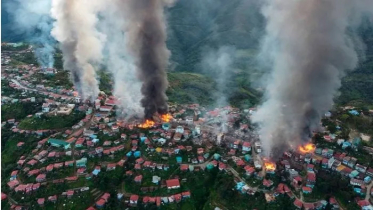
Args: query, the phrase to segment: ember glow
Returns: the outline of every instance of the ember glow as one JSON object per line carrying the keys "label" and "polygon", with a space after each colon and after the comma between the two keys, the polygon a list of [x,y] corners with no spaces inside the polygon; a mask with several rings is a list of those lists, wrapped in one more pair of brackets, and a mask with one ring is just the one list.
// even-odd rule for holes
{"label": "ember glow", "polygon": [[147,119],[146,121],[138,126],[140,128],[150,128],[154,126],[155,124],[155,122],[151,120],[149,120]]}
{"label": "ember glow", "polygon": [[269,162],[266,161],[264,164],[266,171],[275,171],[276,167],[275,163]]}
{"label": "ember glow", "polygon": [[172,116],[168,113],[166,114],[161,115],[161,120],[164,122],[170,122],[170,121],[172,118]]}
{"label": "ember glow", "polygon": [[299,151],[303,153],[313,153],[315,151],[316,147],[314,144],[309,143],[303,146],[299,146]]}

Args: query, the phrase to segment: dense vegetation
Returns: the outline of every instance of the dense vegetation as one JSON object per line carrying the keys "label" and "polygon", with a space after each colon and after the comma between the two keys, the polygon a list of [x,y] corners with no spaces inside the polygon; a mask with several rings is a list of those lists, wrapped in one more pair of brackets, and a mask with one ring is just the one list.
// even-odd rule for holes
{"label": "dense vegetation", "polygon": [[18,127],[21,129],[29,130],[50,129],[57,129],[70,127],[79,122],[85,116],[84,112],[73,111],[70,115],[64,116],[47,116],[41,115],[43,116],[37,117],[27,118],[21,121]]}
{"label": "dense vegetation", "polygon": [[70,71],[61,70],[54,74],[37,74],[36,77],[37,80],[36,80],[35,84],[41,84],[42,79],[43,80],[42,84],[43,84],[46,86],[54,87],[59,86],[63,87],[67,89],[73,88],[72,87],[73,85],[70,79],[69,72]]}
{"label": "dense vegetation", "polygon": [[9,119],[13,119],[20,120],[24,118],[28,115],[33,114],[41,110],[41,104],[28,102],[23,102],[25,103],[6,104],[2,105],[1,108],[1,120],[4,121]]}
{"label": "dense vegetation", "polygon": [[338,99],[338,102],[342,104],[349,104],[357,106],[366,105],[370,105],[372,109],[373,100],[373,38],[373,25],[372,21],[365,20],[358,30],[364,46],[359,52],[361,62],[358,68],[354,71],[348,74],[342,81],[341,95]]}
{"label": "dense vegetation", "polygon": [[22,44],[18,46],[6,45],[2,45],[1,48],[3,51],[18,51],[27,49],[30,46],[27,44]]}

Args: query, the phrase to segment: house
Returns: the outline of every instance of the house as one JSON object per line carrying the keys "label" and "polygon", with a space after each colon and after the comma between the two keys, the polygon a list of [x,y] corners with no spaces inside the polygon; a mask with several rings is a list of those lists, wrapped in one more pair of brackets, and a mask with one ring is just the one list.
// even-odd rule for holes
{"label": "house", "polygon": [[101,208],[103,208],[106,202],[104,199],[101,198],[95,203],[96,207]]}
{"label": "house", "polygon": [[76,160],[76,167],[86,167],[87,159],[88,158],[82,158],[78,160]]}
{"label": "house", "polygon": [[17,186],[19,185],[19,181],[16,179],[15,179],[11,181],[6,184],[8,185],[10,189],[12,189]]}
{"label": "house", "polygon": [[268,179],[263,179],[263,183],[262,181],[263,186],[267,187],[268,188],[272,186],[273,185],[273,181]]}
{"label": "house", "polygon": [[308,194],[312,193],[312,188],[305,186],[302,187],[302,191],[304,194]]}
{"label": "house", "polygon": [[315,206],[314,207],[314,203],[303,203],[303,206],[305,210],[314,210]]}
{"label": "house", "polygon": [[80,174],[84,174],[86,169],[87,168],[78,168],[77,173]]}
{"label": "house", "polygon": [[82,147],[85,140],[84,139],[80,139],[80,138],[76,141],[75,146],[75,147],[79,148]]}
{"label": "house", "polygon": [[246,153],[251,151],[251,143],[249,142],[243,142],[242,147],[242,153]]}
{"label": "house", "polygon": [[316,182],[316,174],[313,172],[308,172],[307,175],[307,181],[306,186],[313,188]]}
{"label": "house", "polygon": [[293,206],[295,206],[299,209],[301,209],[303,206],[302,200],[301,202],[299,199],[296,199],[293,204],[295,205]]}
{"label": "house", "polygon": [[74,161],[65,161],[65,164],[64,162],[65,167],[72,166],[74,165]]}
{"label": "house", "polygon": [[36,182],[44,182],[46,179],[46,174],[39,174],[36,178]]}
{"label": "house", "polygon": [[106,170],[108,171],[115,170],[116,166],[116,163],[110,163],[107,165],[107,169]]}
{"label": "house", "polygon": [[197,159],[198,157],[198,162],[201,163],[205,162],[204,161],[204,157],[202,156],[198,156]]}
{"label": "house", "polygon": [[373,179],[369,176],[367,176],[364,178],[364,182],[367,184],[369,184],[372,180]]}
{"label": "house", "polygon": [[219,169],[220,171],[225,170],[227,169],[225,168],[227,168],[225,164],[221,162],[219,162]]}
{"label": "house", "polygon": [[361,200],[356,203],[361,207],[362,210],[371,210],[372,208],[371,203],[370,205],[369,201],[365,200]]}
{"label": "house", "polygon": [[134,180],[136,183],[141,183],[142,181],[143,176],[141,175],[139,175],[135,177]]}
{"label": "house", "polygon": [[40,170],[38,169],[33,169],[35,170],[28,171],[28,175],[29,177],[34,175],[38,175],[40,172]]}
{"label": "house", "polygon": [[354,186],[361,186],[365,183],[363,182],[365,181],[357,179],[353,178],[350,179],[350,184]]}
{"label": "house", "polygon": [[138,201],[139,197],[138,195],[131,195],[130,198],[130,205],[135,206],[136,206]]}
{"label": "house", "polygon": [[180,166],[180,170],[183,171],[187,171],[189,168],[188,164],[183,164]]}
{"label": "house", "polygon": [[[37,184],[32,184],[32,190],[34,191],[39,189],[40,187],[40,183],[35,183]],[[27,192],[27,189],[26,190]]]}
{"label": "house", "polygon": [[94,170],[93,169],[92,174],[96,176],[100,173],[101,169],[101,167],[100,166],[96,166]]}
{"label": "house", "polygon": [[100,106],[99,110],[102,112],[111,112],[113,108],[112,106]]}
{"label": "house", "polygon": [[77,176],[74,176],[70,177],[66,177],[65,180],[70,181],[74,181],[78,180],[78,177]]}
{"label": "house", "polygon": [[248,176],[250,176],[254,174],[255,170],[254,168],[248,165],[244,167],[244,170],[247,172],[245,174]]}
{"label": "house", "polygon": [[45,201],[45,198],[39,198],[37,201],[37,203],[41,206],[43,206]]}
{"label": "house", "polygon": [[182,192],[182,198],[190,198],[191,194],[190,191],[184,191],[186,192]]}
{"label": "house", "polygon": [[31,166],[33,166],[38,162],[34,159],[31,160],[26,163]]}
{"label": "house", "polygon": [[18,174],[18,170],[14,170],[16,171],[12,171],[11,176],[11,180],[12,180],[16,179]]}
{"label": "house", "polygon": [[67,142],[62,140],[50,138],[48,140],[48,144],[49,142],[52,146],[57,147],[64,147],[62,148],[66,149],[70,148],[70,143]]}
{"label": "house", "polygon": [[295,176],[293,179],[293,185],[297,187],[299,187],[300,186],[302,182],[302,178],[298,175],[299,176]]}
{"label": "house", "polygon": [[67,198],[71,198],[74,194],[74,191],[72,190],[68,190],[66,193]]}
{"label": "house", "polygon": [[155,176],[152,177],[152,182],[155,184],[159,184],[159,182],[161,179],[161,177]]}
{"label": "house", "polygon": [[55,196],[50,196],[49,195],[48,200],[52,202],[56,202],[57,200],[57,195],[53,195]]}
{"label": "house", "polygon": [[53,164],[49,164],[46,168],[47,173],[48,172],[53,171],[54,167],[54,165]]}
{"label": "house", "polygon": [[168,189],[176,189],[180,188],[180,184],[179,179],[169,179],[171,180],[166,180],[166,184]]}
{"label": "house", "polygon": [[18,142],[17,145],[18,148],[22,147],[25,143],[23,142]]}
{"label": "house", "polygon": [[373,168],[369,168],[368,170],[367,168],[366,175],[367,175],[371,177],[372,179],[373,177]]}
{"label": "house", "polygon": [[367,167],[359,164],[356,164],[355,167],[356,170],[364,174],[366,173]]}

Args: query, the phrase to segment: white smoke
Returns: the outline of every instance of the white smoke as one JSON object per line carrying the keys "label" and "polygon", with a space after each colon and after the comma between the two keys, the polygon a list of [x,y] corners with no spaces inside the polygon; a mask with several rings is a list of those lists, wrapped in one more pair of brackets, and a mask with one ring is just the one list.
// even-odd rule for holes
{"label": "white smoke", "polygon": [[323,114],[330,109],[333,103],[333,99],[341,85],[341,79],[349,70],[353,70],[358,65],[358,58],[355,48],[354,42],[351,37],[351,32],[347,33],[348,29],[353,29],[354,25],[359,22],[363,10],[369,11],[368,8],[372,8],[373,1],[356,1],[342,0],[334,1],[312,0],[301,1],[297,0],[269,0],[262,10],[263,14],[267,20],[266,30],[261,53],[265,65],[273,70],[266,81],[266,88],[265,101],[253,116],[253,121],[260,125],[259,133],[265,154],[277,158],[292,145],[296,146],[309,140],[313,131],[318,130],[320,121]]}
{"label": "white smoke", "polygon": [[118,0],[113,0],[106,2],[108,3],[104,10],[102,11],[99,26],[100,31],[106,34],[107,38],[105,49],[105,59],[104,63],[106,66],[108,71],[113,75],[114,87],[113,95],[119,99],[118,110],[118,114],[123,117],[127,118],[135,116],[139,117],[143,117],[143,109],[140,103],[141,97],[141,83],[137,76],[136,67],[134,63],[134,59],[127,49],[127,36],[126,25],[128,20],[124,18],[123,12],[118,6]]}
{"label": "white smoke", "polygon": [[74,84],[84,99],[89,99],[94,100],[97,96],[99,91],[96,71],[98,64],[100,63],[103,56],[102,51],[105,40],[105,36],[97,30],[96,25],[98,21],[97,13],[100,11],[105,4],[99,0],[81,0],[77,1],[73,0],[53,0],[51,13],[53,18],[56,20],[51,34],[60,42],[63,53],[64,63],[64,68],[72,71],[74,82]]}
{"label": "white smoke", "polygon": [[25,39],[35,46],[35,54],[41,67],[46,68],[52,68],[54,65],[54,54],[55,50],[54,46],[56,42],[50,34],[52,27],[52,19],[50,16],[51,0],[36,0],[32,1],[22,0],[14,0],[10,1],[2,1],[8,13],[12,16],[11,20],[12,24],[12,28],[16,34],[22,34],[26,36]]}

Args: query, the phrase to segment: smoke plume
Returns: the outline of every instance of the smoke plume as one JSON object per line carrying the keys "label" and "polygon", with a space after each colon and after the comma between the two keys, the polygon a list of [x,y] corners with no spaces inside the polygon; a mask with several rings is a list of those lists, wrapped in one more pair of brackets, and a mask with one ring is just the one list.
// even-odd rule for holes
{"label": "smoke plume", "polygon": [[[202,69],[215,80],[216,84],[217,90],[214,95],[215,102],[214,107],[222,108],[229,105],[228,98],[228,94],[229,90],[228,83],[231,79],[232,75],[232,70],[236,52],[234,47],[228,46],[222,46],[217,49],[212,49],[208,50],[202,60]],[[226,124],[228,120],[228,110],[220,111],[220,119],[221,127],[214,131],[217,135],[222,132],[227,132]]]}
{"label": "smoke plume", "polygon": [[152,118],[153,114],[156,112],[163,114],[168,111],[167,102],[167,97],[165,93],[168,85],[166,70],[168,63],[170,53],[166,46],[166,29],[165,18],[163,12],[164,6],[171,6],[174,1],[166,0],[130,0],[120,2],[120,8],[122,8],[127,20],[126,28],[127,32],[127,43],[132,54],[135,59],[135,64],[138,71],[138,77],[142,83],[141,92],[143,97],[141,100],[141,104],[144,109],[144,114],[146,119]]}
{"label": "smoke plume", "polygon": [[[338,1],[316,0],[301,1],[297,0],[272,0],[267,3],[262,12],[267,20],[266,31],[261,54],[271,66],[272,70],[266,86],[266,100],[253,116],[253,121],[259,123],[260,127],[259,132],[265,154],[277,158],[285,150],[292,146],[296,146],[310,140],[313,131],[318,130],[321,117],[333,105],[333,98],[341,84],[341,79],[349,70],[353,70],[358,65],[358,58],[353,40],[351,36],[353,27],[358,21],[363,9],[368,7],[360,5],[365,1],[356,1],[342,0]],[[370,0],[364,3],[372,4]]]}
{"label": "smoke plume", "polygon": [[226,89],[231,76],[232,70],[232,66],[234,59],[235,51],[235,47],[226,46],[222,46],[217,49],[212,49],[208,51],[203,58],[202,63],[202,67],[204,71],[208,74],[210,74],[212,78],[216,81],[217,89],[215,107],[221,107],[229,105],[226,94],[227,90]]}
{"label": "smoke plume", "polygon": [[54,27],[52,31],[52,34],[60,43],[64,61],[64,68],[70,70],[72,73],[72,78],[75,86],[82,98],[94,100],[97,96],[99,91],[96,75],[95,65],[99,64],[102,58],[102,50],[105,37],[97,31],[96,26],[98,21],[97,14],[103,5],[101,1],[97,0],[92,1],[84,0],[77,1],[71,0],[53,0],[51,12],[52,16],[55,20]]}
{"label": "smoke plume", "polygon": [[53,38],[50,34],[52,27],[52,19],[50,16],[51,0],[38,0],[32,1],[16,0],[11,1],[3,1],[5,8],[12,18],[11,19],[13,23],[12,28],[16,34],[25,35],[25,39],[30,42],[34,46],[35,50],[35,54],[38,60],[39,65],[44,68],[52,68],[54,65],[55,40]]}
{"label": "smoke plume", "polygon": [[126,119],[136,116],[137,117],[143,117],[143,109],[140,103],[141,97],[141,82],[137,76],[137,70],[135,64],[135,60],[132,54],[128,52],[128,48],[124,47],[128,43],[127,36],[127,31],[125,27],[128,21],[125,16],[121,8],[116,5],[122,0],[115,0],[108,3],[104,10],[100,14],[99,30],[106,34],[107,40],[104,51],[104,63],[108,71],[113,75],[114,87],[113,95],[117,98],[119,103],[117,106],[117,116],[123,117]]}

